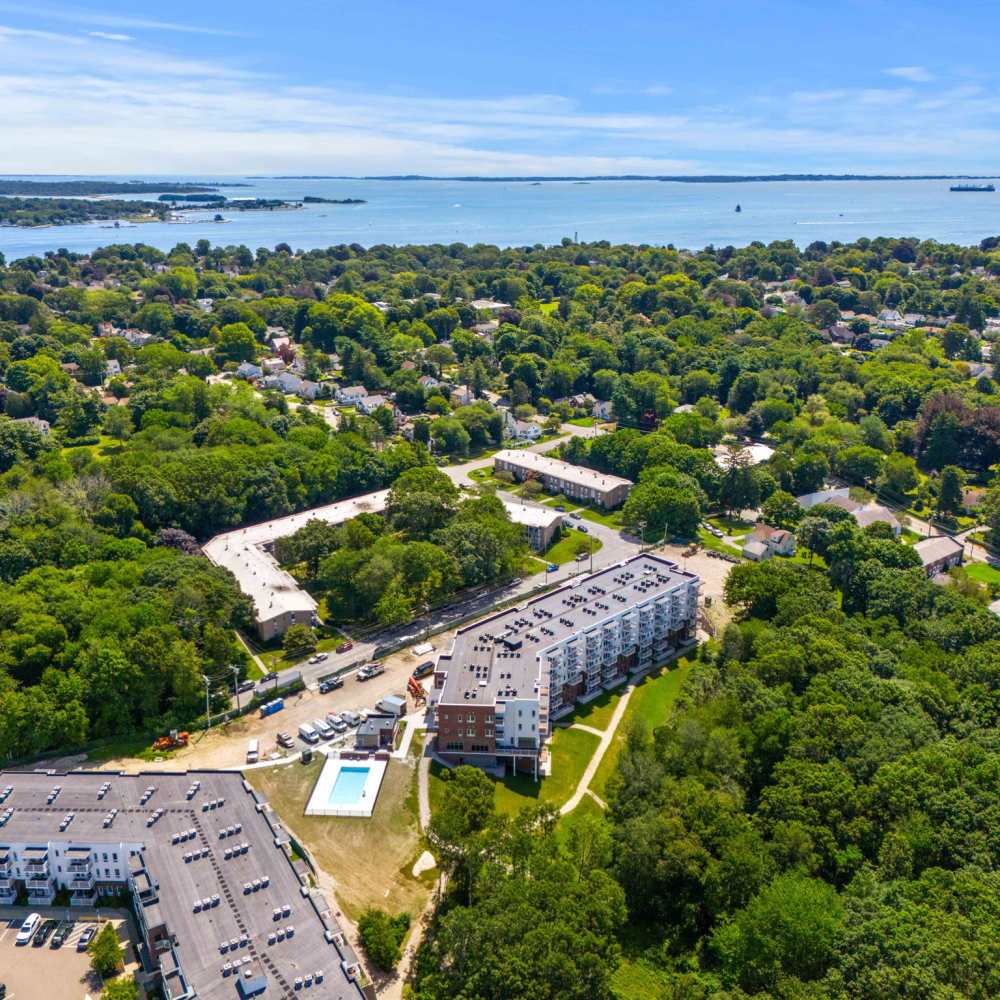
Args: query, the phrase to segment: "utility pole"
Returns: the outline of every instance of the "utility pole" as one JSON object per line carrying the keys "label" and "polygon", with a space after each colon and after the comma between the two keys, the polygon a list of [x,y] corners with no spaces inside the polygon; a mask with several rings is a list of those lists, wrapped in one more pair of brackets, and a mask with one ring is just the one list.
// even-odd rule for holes
{"label": "utility pole", "polygon": [[206,696],[206,720],[205,729],[207,734],[210,724],[210,680],[208,676],[202,673],[202,678],[205,684]]}
{"label": "utility pole", "polygon": [[643,519],[638,521],[638,524],[640,536],[640,554],[644,553],[645,531],[647,524],[647,520]]}
{"label": "utility pole", "polygon": [[238,683],[239,667],[235,665],[229,665],[233,675],[234,694],[237,712],[240,708]]}

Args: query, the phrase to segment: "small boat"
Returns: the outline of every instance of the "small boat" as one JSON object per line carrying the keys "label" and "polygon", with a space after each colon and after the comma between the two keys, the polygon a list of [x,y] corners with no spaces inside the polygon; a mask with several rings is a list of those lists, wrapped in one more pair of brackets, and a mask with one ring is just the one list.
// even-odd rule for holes
{"label": "small boat", "polygon": [[735,212],[737,213],[741,213],[742,211],[741,205],[738,203],[735,208]]}

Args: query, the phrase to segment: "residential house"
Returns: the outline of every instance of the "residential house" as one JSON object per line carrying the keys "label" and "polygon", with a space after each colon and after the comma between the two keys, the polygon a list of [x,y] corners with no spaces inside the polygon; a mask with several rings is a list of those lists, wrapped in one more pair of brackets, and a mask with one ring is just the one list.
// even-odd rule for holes
{"label": "residential house", "polygon": [[340,403],[346,405],[355,405],[357,401],[367,396],[368,392],[364,386],[360,385],[340,387],[335,391],[335,399]]}
{"label": "residential house", "polygon": [[207,314],[211,312],[213,308],[213,300],[209,298],[197,298],[193,302],[201,312]]}
{"label": "residential house", "polygon": [[285,361],[279,357],[273,357],[271,358],[266,358],[261,361],[261,368],[265,374],[276,374],[286,369]]}
{"label": "residential house", "polygon": [[287,371],[265,377],[262,383],[265,389],[274,390],[289,394],[296,395],[303,399],[312,401],[317,397],[320,388],[318,383],[303,379],[291,372]]}
{"label": "residential house", "polygon": [[451,403],[455,406],[468,405],[475,401],[475,396],[471,388],[465,385],[461,385],[454,388],[451,393]]}
{"label": "residential house", "polygon": [[526,441],[537,441],[542,435],[542,427],[537,423],[533,421],[525,421],[513,419],[512,430],[511,436],[517,440]]}
{"label": "residential house", "polygon": [[495,300],[483,298],[473,300],[470,304],[472,308],[478,311],[498,312],[504,309],[509,309],[511,304]]}
{"label": "residential house", "polygon": [[595,400],[592,410],[592,415],[596,418],[600,420],[608,421],[613,419],[613,405],[611,401],[599,400]]}
{"label": "residential house", "polygon": [[517,481],[522,482],[529,478],[537,478],[546,490],[584,501],[591,501],[600,506],[608,509],[616,507],[625,501],[633,483],[629,480],[570,463],[528,450],[520,449],[515,450],[505,449],[494,454],[494,470],[510,472]]}
{"label": "residential house", "polygon": [[425,375],[419,378],[419,383],[424,390],[427,391],[434,389],[440,386],[442,382],[433,376]]}
{"label": "residential house", "polygon": [[122,371],[120,363],[117,359],[107,359],[105,367],[105,378],[108,379],[122,375]]}
{"label": "residential house", "polygon": [[851,498],[849,488],[845,487],[803,495],[797,498],[799,505],[807,510],[820,504],[838,507],[850,513],[860,528],[864,528],[871,524],[878,523],[887,523],[896,537],[901,534],[901,524],[891,510],[875,502],[862,503]]}
{"label": "residential house", "polygon": [[358,411],[366,415],[370,415],[376,410],[381,407],[386,406],[393,410],[395,409],[391,400],[387,397],[381,394],[374,394],[372,395],[367,395],[357,400],[355,404]]}
{"label": "residential house", "polygon": [[880,324],[891,325],[903,324],[903,316],[897,310],[888,308],[880,311],[878,315],[878,320]]}
{"label": "residential house", "polygon": [[491,340],[499,327],[499,321],[494,320],[487,321],[473,324],[472,329],[474,334],[483,339]]}
{"label": "residential house", "polygon": [[913,549],[917,552],[927,576],[933,578],[950,569],[961,565],[963,561],[964,548],[961,542],[947,535],[941,535],[922,539],[913,545]]}
{"label": "residential house", "polygon": [[134,329],[126,329],[123,333],[124,339],[134,348],[140,348],[145,346],[156,339],[153,335],[145,332]]}
{"label": "residential house", "polygon": [[791,532],[764,524],[757,524],[749,535],[743,547],[743,557],[755,561],[763,561],[776,555],[789,556],[794,555],[796,548],[795,536]]}
{"label": "residential house", "polygon": [[43,436],[49,436],[51,427],[49,422],[41,418],[34,416],[30,416],[16,419],[12,422],[25,426],[33,428]]}
{"label": "residential house", "polygon": [[237,367],[235,373],[237,377],[248,380],[261,378],[263,374],[262,367],[247,361],[243,361]]}

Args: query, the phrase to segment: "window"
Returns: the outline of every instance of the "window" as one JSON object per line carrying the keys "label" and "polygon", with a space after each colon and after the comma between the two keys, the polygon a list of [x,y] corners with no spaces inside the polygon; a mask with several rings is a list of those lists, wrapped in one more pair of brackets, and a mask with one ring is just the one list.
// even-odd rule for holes
{"label": "window", "polygon": [[470,723],[475,723],[476,719],[475,715],[470,713],[467,717],[467,722]]}
{"label": "window", "polygon": [[477,736],[475,728],[468,728],[465,734],[469,737],[473,737]]}
{"label": "window", "polygon": [[451,751],[462,751],[464,746],[461,741],[454,741],[446,743],[446,750]]}
{"label": "window", "polygon": [[472,752],[489,752],[490,749],[488,745],[482,744],[474,744],[470,747]]}
{"label": "window", "polygon": [[493,737],[493,727],[486,727],[483,734],[487,737]]}

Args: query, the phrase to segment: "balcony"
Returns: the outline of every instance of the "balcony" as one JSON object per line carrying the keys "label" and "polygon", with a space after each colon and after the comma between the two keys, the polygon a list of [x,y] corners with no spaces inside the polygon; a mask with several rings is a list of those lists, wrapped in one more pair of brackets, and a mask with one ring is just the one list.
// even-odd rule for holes
{"label": "balcony", "polygon": [[29,888],[27,895],[28,905],[34,905],[47,906],[52,904],[55,896],[55,889],[50,885],[47,890],[33,890]]}
{"label": "balcony", "polygon": [[84,891],[72,891],[70,897],[70,902],[71,906],[92,906],[96,900],[97,895],[95,887]]}
{"label": "balcony", "polygon": [[71,891],[89,891],[93,889],[96,880],[92,874],[76,874],[68,884]]}

